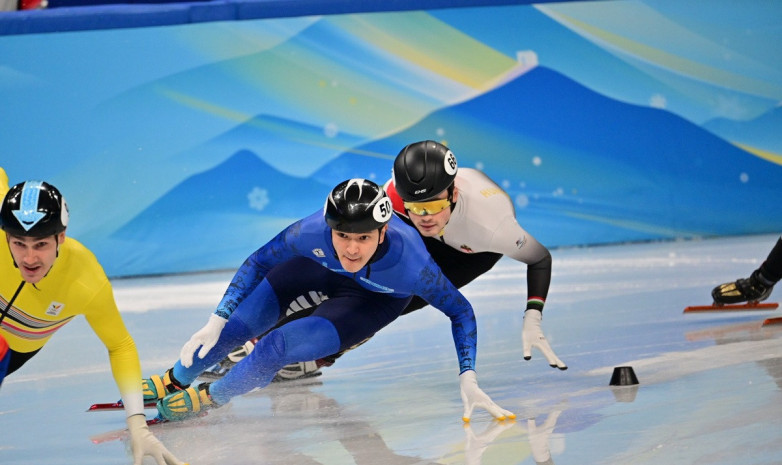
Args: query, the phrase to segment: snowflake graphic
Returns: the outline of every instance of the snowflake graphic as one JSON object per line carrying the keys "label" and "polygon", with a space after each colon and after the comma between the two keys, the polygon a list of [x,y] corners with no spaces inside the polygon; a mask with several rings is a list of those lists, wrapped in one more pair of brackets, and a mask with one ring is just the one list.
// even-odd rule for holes
{"label": "snowflake graphic", "polygon": [[667,108],[667,100],[665,96],[661,94],[653,94],[649,99],[649,105],[654,108],[663,109]]}
{"label": "snowflake graphic", "polygon": [[268,205],[269,201],[268,190],[255,186],[252,190],[247,196],[250,208],[256,210],[261,211]]}

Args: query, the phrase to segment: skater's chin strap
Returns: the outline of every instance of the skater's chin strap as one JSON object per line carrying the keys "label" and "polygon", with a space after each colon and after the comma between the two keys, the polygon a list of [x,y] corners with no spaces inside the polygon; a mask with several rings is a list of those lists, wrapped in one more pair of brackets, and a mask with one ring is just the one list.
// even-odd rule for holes
{"label": "skater's chin strap", "polygon": [[21,291],[26,281],[22,280],[22,281],[15,292],[13,296],[9,301],[5,308],[0,315],[0,327],[3,320],[8,313],[12,306],[15,300]]}
{"label": "skater's chin strap", "polygon": [[390,241],[386,240],[381,243],[379,243],[377,248],[366,265],[367,269],[366,274],[366,280],[370,278],[371,269],[371,265],[375,262],[379,260],[385,255],[389,248],[389,242]]}

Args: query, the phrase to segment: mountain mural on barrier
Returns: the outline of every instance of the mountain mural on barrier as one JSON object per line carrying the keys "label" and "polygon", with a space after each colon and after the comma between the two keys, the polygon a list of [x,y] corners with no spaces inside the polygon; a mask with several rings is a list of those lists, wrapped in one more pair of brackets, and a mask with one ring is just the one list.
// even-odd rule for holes
{"label": "mountain mural on barrier", "polygon": [[[220,269],[238,267],[249,254],[291,223],[321,208],[331,187],[306,179],[286,175],[268,165],[252,152],[241,150],[216,167],[186,179],[116,231],[110,238],[112,245],[111,250],[101,250],[101,254],[115,254],[109,262],[114,263],[122,275],[176,272],[186,270]],[[134,248],[133,244],[145,244]]]}
{"label": "mountain mural on barrier", "polygon": [[702,126],[728,140],[753,146],[758,149],[769,152],[769,158],[775,160],[777,164],[782,164],[782,137],[780,137],[780,128],[782,128],[782,107],[777,107],[757,117],[747,121],[736,121],[722,118],[709,121]]}
{"label": "mountain mural on barrier", "polygon": [[782,167],[756,157],[672,113],[618,102],[590,90],[552,70],[540,66],[505,85],[472,100],[433,113],[412,126],[390,136],[345,151],[307,177],[286,176],[247,150],[239,151],[218,166],[186,179],[111,236],[112,244],[100,253],[113,253],[112,261],[125,275],[237,267],[247,255],[292,222],[320,208],[330,188],[342,179],[376,173],[389,173],[394,155],[409,142],[426,139],[443,140],[454,149],[461,167],[480,167],[507,190],[516,204],[519,221],[530,232],[549,246],[589,244],[688,236],[765,232],[779,227],[782,207],[777,201],[746,203],[745,198],[778,199]]}
{"label": "mountain mural on barrier", "polygon": [[[507,84],[469,101],[433,113],[411,127],[386,138],[357,147],[357,151],[396,154],[407,143],[425,139],[444,140],[453,149],[462,167],[478,166],[503,186],[516,202],[518,219],[524,226],[553,246],[690,236],[763,232],[779,227],[782,204],[770,200],[779,198],[782,167],[753,155],[667,111],[631,105],[607,98],[552,70],[540,66]],[[353,154],[346,154],[322,167],[313,177],[323,183],[335,172],[354,170],[359,158]],[[747,197],[769,200],[746,204]],[[384,159],[373,164],[390,164]]]}

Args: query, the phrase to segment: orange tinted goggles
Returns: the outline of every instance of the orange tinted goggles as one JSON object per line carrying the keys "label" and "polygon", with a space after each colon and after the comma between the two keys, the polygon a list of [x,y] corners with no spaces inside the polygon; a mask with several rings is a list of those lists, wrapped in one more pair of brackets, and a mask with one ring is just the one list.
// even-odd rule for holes
{"label": "orange tinted goggles", "polygon": [[432,215],[436,214],[450,207],[451,203],[449,199],[441,199],[424,202],[404,202],[405,209],[414,214],[419,216]]}

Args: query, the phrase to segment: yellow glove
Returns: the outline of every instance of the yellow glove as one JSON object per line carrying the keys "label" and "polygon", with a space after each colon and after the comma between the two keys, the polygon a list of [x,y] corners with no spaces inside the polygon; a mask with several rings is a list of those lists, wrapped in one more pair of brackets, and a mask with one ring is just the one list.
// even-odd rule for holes
{"label": "yellow glove", "polygon": [[134,465],[141,465],[143,460],[144,456],[148,455],[154,457],[158,465],[189,465],[178,459],[170,452],[166,448],[152,433],[149,429],[144,414],[138,414],[127,417],[127,423],[131,441],[131,446],[134,459]]}

